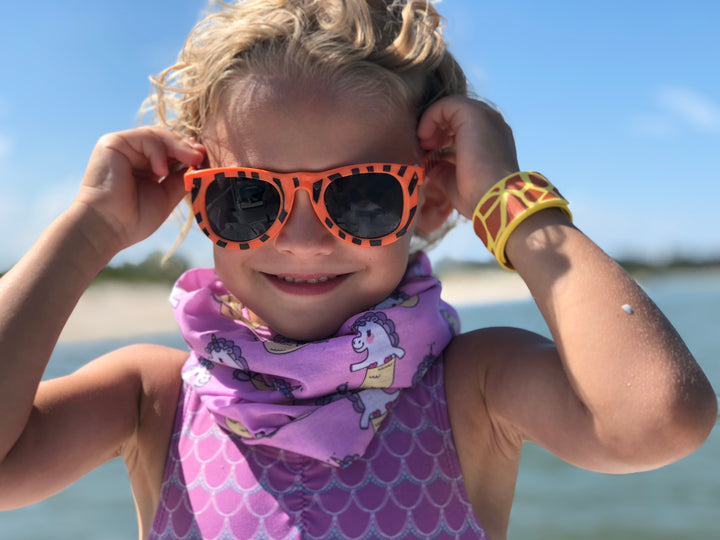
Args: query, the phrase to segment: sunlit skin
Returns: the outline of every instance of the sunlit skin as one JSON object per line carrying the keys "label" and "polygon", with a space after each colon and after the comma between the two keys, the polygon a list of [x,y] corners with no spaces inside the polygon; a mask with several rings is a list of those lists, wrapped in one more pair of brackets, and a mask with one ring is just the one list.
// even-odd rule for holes
{"label": "sunlit skin", "polygon": [[[511,130],[499,114],[481,102],[454,95],[437,101],[418,119],[384,100],[331,91],[318,85],[256,80],[252,85],[230,87],[203,132],[204,148],[162,127],[145,127],[104,135],[93,150],[78,196],[15,267],[0,279],[0,452],[0,509],[20,507],[45,499],[103,463],[120,455],[125,460],[138,512],[140,537],[146,538],[157,508],[187,351],[143,344],[112,351],[68,376],[40,382],[62,327],[90,281],[117,253],[152,234],[184,196],[182,173],[171,166],[179,162],[193,167],[245,165],[284,172],[321,170],[354,163],[384,161],[418,163],[425,151],[454,146],[423,188],[416,228],[429,232],[438,227],[452,207],[468,218],[482,195],[518,164]],[[532,295],[555,341],[519,329],[485,328],[458,335],[442,353],[447,411],[466,490],[480,522],[491,540],[506,538],[521,449],[525,441],[536,443],[569,463],[599,472],[630,473],[663,466],[692,452],[704,441],[716,421],[717,405],[714,390],[669,322],[629,275],[559,212],[546,209],[523,221],[511,234],[505,252]],[[350,316],[382,300],[398,283],[407,265],[409,235],[383,248],[356,248],[333,237],[318,221],[304,192],[300,192],[284,231],[266,246],[244,253],[215,248],[217,271],[228,288],[250,308],[254,317],[292,338],[325,338]],[[467,250],[485,250],[479,240]]]}
{"label": "sunlit skin", "polygon": [[[422,160],[414,120],[409,112],[388,107],[382,99],[328,91],[320,85],[298,87],[273,78],[255,84],[235,83],[231,96],[210,119],[203,138],[210,167],[241,165],[281,172],[318,171],[351,164],[378,162],[415,164]],[[370,248],[354,246],[335,238],[320,222],[305,191],[299,191],[289,218],[278,236],[259,248],[242,252],[214,247],[215,268],[226,287],[249,308],[256,317],[287,337],[303,340],[326,338],[351,316],[385,299],[399,282],[407,266],[411,231],[391,245]],[[277,277],[306,282],[292,283]],[[366,106],[357,107],[361,100]]]}

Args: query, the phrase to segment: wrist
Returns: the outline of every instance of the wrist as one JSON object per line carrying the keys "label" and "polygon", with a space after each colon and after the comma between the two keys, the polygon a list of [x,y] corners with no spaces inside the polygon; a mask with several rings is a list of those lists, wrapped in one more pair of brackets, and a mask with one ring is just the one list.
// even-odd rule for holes
{"label": "wrist", "polygon": [[563,265],[567,264],[567,260],[562,254],[568,234],[568,227],[574,228],[568,217],[557,208],[548,208],[533,214],[519,224],[509,238],[505,246],[505,255],[512,269],[520,271],[527,266],[526,261],[530,262],[530,268],[539,269],[539,259],[553,265],[553,261]]}
{"label": "wrist", "polygon": [[572,220],[572,215],[568,208],[568,203],[554,186],[543,176],[535,172],[516,172],[502,179],[485,194],[476,207],[473,216],[474,230],[489,250],[496,258],[500,265],[507,269],[514,270],[506,254],[506,250],[509,240],[519,226],[537,214],[549,209],[559,209],[568,219]]}
{"label": "wrist", "polygon": [[74,202],[58,219],[58,224],[67,236],[66,241],[67,247],[70,251],[68,255],[72,254],[88,268],[96,268],[97,273],[108,264],[113,257],[125,247],[116,230],[90,205],[80,202]]}

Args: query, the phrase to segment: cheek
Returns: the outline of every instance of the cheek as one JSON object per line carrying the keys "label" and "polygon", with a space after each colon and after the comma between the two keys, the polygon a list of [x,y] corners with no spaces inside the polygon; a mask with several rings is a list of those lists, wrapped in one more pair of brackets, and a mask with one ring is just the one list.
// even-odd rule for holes
{"label": "cheek", "polygon": [[410,241],[412,236],[412,231],[409,232],[392,244],[379,248],[365,248],[373,251],[372,258],[374,265],[393,275],[400,273],[400,278],[408,265]]}
{"label": "cheek", "polygon": [[229,250],[215,246],[213,253],[215,271],[222,282],[234,294],[236,294],[235,290],[237,286],[242,284],[245,279],[242,275],[242,270],[247,257],[245,253],[239,251]]}
{"label": "cheek", "polygon": [[214,267],[217,274],[222,278],[223,278],[227,268],[229,268],[233,265],[230,262],[230,254],[224,249],[214,245],[213,251],[213,255]]}
{"label": "cheek", "polygon": [[367,266],[371,273],[372,278],[372,282],[377,289],[377,294],[383,299],[392,292],[401,280],[407,268],[409,256],[409,247],[410,235],[408,234],[391,245],[380,248],[361,248],[359,249],[378,250],[369,257]]}

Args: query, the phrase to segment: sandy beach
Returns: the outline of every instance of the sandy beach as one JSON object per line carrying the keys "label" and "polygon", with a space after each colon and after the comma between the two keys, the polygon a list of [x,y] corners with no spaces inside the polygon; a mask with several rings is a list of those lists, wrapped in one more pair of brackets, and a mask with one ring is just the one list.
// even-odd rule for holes
{"label": "sandy beach", "polygon": [[82,341],[130,337],[178,331],[177,325],[168,300],[172,286],[168,284],[145,284],[118,282],[105,282],[92,286],[84,293],[68,321],[60,337],[60,342]]}
{"label": "sandy beach", "polygon": [[516,301],[532,298],[529,290],[517,273],[501,269],[492,269],[488,268],[475,271],[465,270],[459,270],[440,276],[443,288],[442,298],[453,306],[486,304],[510,301]]}
{"label": "sandy beach", "polygon": [[[87,290],[76,307],[60,337],[60,342],[71,342],[130,337],[175,332],[177,327],[168,299],[171,289],[169,284],[144,284],[120,282],[104,282],[92,286]],[[501,270],[487,270],[476,272],[455,272],[441,277],[443,285],[443,298],[452,305],[482,304],[525,299],[531,297],[526,286],[516,274]]]}

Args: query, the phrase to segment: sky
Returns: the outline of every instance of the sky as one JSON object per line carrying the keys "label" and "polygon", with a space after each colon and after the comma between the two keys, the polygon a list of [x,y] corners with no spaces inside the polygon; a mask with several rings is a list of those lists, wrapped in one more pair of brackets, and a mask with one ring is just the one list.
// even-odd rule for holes
{"label": "sky", "polygon": [[[713,201],[720,202],[720,3],[713,0],[646,0],[590,2],[511,0],[444,0],[436,5],[448,22],[444,32],[450,49],[464,68],[476,94],[497,104],[514,130],[521,169],[543,172],[570,201],[576,225],[613,256],[661,260],[676,256],[705,258],[720,256],[720,217]],[[102,134],[137,126],[139,105],[149,92],[148,76],[173,63],[184,40],[206,5],[200,0],[127,0],[123,2],[38,1],[29,3],[13,2],[4,7],[0,27],[0,172],[0,271],[6,270],[26,252],[48,224],[72,202],[94,144]],[[431,255],[435,261],[446,257],[486,261],[490,257],[467,223],[458,226]],[[140,262],[151,252],[168,250],[179,230],[175,222],[166,224],[153,237],[119,254],[114,262]],[[195,265],[212,265],[210,242],[198,231],[193,232],[178,253]]]}

